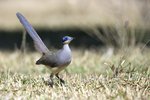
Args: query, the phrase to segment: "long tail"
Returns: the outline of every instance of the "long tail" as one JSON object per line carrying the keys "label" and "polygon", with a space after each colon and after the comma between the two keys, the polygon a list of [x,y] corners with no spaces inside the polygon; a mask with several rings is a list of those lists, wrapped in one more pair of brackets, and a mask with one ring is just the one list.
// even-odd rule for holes
{"label": "long tail", "polygon": [[16,12],[16,15],[25,29],[29,34],[32,38],[34,42],[35,47],[38,51],[42,53],[46,53],[49,52],[48,48],[47,48],[37,33],[31,25],[27,20],[22,14],[18,12],[17,14]]}

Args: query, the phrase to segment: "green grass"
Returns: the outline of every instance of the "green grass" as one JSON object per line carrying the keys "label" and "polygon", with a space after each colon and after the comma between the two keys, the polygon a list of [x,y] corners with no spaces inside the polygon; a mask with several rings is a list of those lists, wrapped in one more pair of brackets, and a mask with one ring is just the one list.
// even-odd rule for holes
{"label": "green grass", "polygon": [[24,53],[26,54],[21,54],[20,51],[8,52],[0,51],[0,68],[1,66],[0,75],[0,95],[1,99],[51,99],[56,100],[65,99],[71,99],[75,100],[80,99],[98,99],[102,100],[111,99],[122,99],[129,100],[136,99],[134,100],[141,99],[150,99],[150,78],[149,80],[150,74],[150,55],[149,50],[145,50],[142,54],[139,48],[135,48],[130,51],[126,52],[120,51],[116,54],[109,55],[109,56],[104,53],[100,51],[94,52],[96,51],[83,51],[73,50],[73,61],[68,68],[59,74],[66,82],[65,86],[61,86],[55,77],[55,84],[53,88],[52,88],[43,82],[43,78],[47,81],[49,76],[50,71],[46,67],[42,66],[37,66],[33,63],[41,56],[37,53],[31,52]]}

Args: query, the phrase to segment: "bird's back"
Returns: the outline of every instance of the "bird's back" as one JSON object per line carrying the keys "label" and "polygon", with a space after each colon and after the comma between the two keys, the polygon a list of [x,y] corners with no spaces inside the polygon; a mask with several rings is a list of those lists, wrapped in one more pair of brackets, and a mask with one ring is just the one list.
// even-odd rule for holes
{"label": "bird's back", "polygon": [[41,64],[52,67],[58,66],[57,61],[56,55],[54,54],[43,54],[41,58],[37,61],[36,62],[37,66],[39,64]]}
{"label": "bird's back", "polygon": [[66,66],[69,64],[70,64],[72,56],[71,58],[71,51],[68,45],[66,46],[65,46],[60,50],[55,53],[49,54],[43,54],[43,56],[35,63],[37,64],[41,64],[54,68],[52,67]]}

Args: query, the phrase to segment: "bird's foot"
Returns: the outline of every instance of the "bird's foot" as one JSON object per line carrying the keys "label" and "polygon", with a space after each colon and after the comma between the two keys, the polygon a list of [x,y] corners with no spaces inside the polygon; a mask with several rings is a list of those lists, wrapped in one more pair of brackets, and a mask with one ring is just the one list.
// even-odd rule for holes
{"label": "bird's foot", "polygon": [[51,87],[53,87],[53,83],[54,84],[52,80],[51,79],[45,80],[43,77],[42,79],[45,85],[47,85]]}
{"label": "bird's foot", "polygon": [[54,84],[52,80],[49,80],[48,83],[49,86],[52,87],[53,87]]}
{"label": "bird's foot", "polygon": [[62,79],[60,79],[60,83],[61,85],[65,85],[65,81]]}
{"label": "bird's foot", "polygon": [[65,81],[58,76],[58,74],[56,74],[56,77],[59,79],[61,86],[65,85]]}

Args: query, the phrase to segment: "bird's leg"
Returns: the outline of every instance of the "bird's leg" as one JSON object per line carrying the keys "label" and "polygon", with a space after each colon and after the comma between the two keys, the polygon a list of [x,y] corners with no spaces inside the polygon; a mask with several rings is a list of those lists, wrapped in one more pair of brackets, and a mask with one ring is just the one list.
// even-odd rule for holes
{"label": "bird's leg", "polygon": [[54,77],[53,73],[51,74],[50,75],[50,79],[49,84],[52,88],[54,83],[53,80],[53,75]]}
{"label": "bird's leg", "polygon": [[56,76],[60,81],[61,83],[65,84],[65,81],[58,76],[58,72],[56,75]]}

